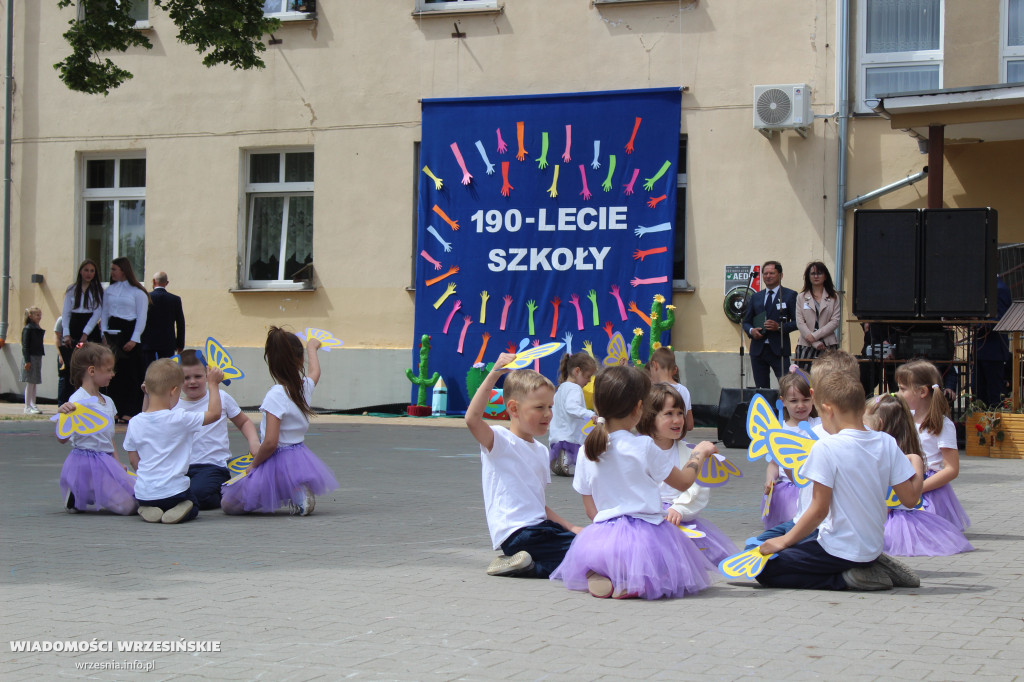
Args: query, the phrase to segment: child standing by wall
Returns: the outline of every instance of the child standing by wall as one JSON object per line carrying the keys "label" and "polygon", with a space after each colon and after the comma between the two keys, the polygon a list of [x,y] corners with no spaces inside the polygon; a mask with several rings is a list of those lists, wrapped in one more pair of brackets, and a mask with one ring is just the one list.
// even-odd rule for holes
{"label": "child standing by wall", "polygon": [[585,458],[579,458],[573,487],[583,495],[584,507],[594,522],[579,534],[552,578],[562,580],[568,589],[589,591],[594,597],[641,598],[680,597],[698,592],[710,586],[713,566],[690,540],[665,519],[658,485],[663,481],[680,491],[690,487],[705,458],[715,451],[714,445],[705,441],[696,447],[684,468],[691,470],[684,474],[649,437],[631,434],[640,419],[651,384],[647,374],[633,367],[616,366],[604,369],[596,378],[594,400],[598,421],[584,443]]}
{"label": "child standing by wall", "polygon": [[124,440],[124,447],[137,474],[135,496],[139,503],[139,514],[146,522],[172,524],[190,521],[198,515],[199,504],[191,490],[187,472],[193,439],[204,427],[222,417],[218,385],[224,376],[218,368],[209,368],[207,378],[211,390],[208,407],[204,414],[173,409],[179,400],[184,379],[183,371],[178,364],[169,359],[160,359],[150,365],[145,374],[145,389],[148,398],[146,408],[130,420]]}
{"label": "child standing by wall", "polygon": [[[779,554],[768,562],[756,579],[764,586],[809,589],[846,590],[881,590],[899,586],[917,586],[920,582],[911,570],[882,553],[887,492],[891,485],[901,501],[911,506],[919,500],[924,465],[917,461],[916,471],[888,434],[869,431],[863,426],[864,390],[858,379],[844,372],[814,378],[814,401],[825,429],[832,435],[815,443],[800,472],[812,481],[813,489],[810,505],[785,535],[767,540],[759,547],[762,554]],[[817,537],[807,537],[816,527]]]}
{"label": "child standing by wall", "polygon": [[[792,472],[781,468],[775,461],[771,461],[767,467],[764,493],[761,509],[764,526],[766,530],[793,519],[797,511],[799,490],[792,480]],[[821,422],[814,408],[810,386],[803,374],[792,371],[779,379],[779,392],[783,402],[783,427],[787,430],[803,434],[799,424],[806,421],[811,429]],[[768,514],[764,513],[768,503]]]}
{"label": "child standing by wall", "polygon": [[535,439],[546,434],[551,420],[554,389],[549,379],[534,371],[524,369],[510,372],[505,380],[503,394],[511,426],[490,426],[482,420],[490,392],[515,355],[506,353],[501,355],[472,398],[465,415],[466,425],[481,447],[482,481],[485,510],[493,548],[504,553],[492,561],[487,570],[488,575],[546,578],[559,565],[580,528],[569,523],[546,505],[544,488],[551,481],[547,448]]}
{"label": "child standing by wall", "polygon": [[582,430],[588,421],[593,418],[594,412],[586,407],[583,390],[597,370],[596,360],[583,351],[572,355],[566,354],[562,357],[559,367],[559,386],[555,393],[552,419],[550,427],[549,450],[552,473],[562,476],[570,476],[574,474],[578,452],[584,440]]}
{"label": "child standing by wall", "polygon": [[914,416],[922,446],[922,455],[926,461],[926,470],[923,494],[925,510],[943,517],[961,530],[966,530],[970,525],[970,520],[950,484],[959,474],[959,456],[954,424],[949,418],[949,408],[941,387],[941,377],[936,367],[928,361],[916,360],[897,367],[896,376],[900,395],[905,399]]}
{"label": "child standing by wall", "polygon": [[[900,556],[945,556],[973,550],[969,542],[953,524],[938,515],[919,511],[902,505],[888,510],[884,539],[884,552]],[[865,425],[874,430],[888,433],[896,439],[897,444],[904,453],[918,453],[921,448],[916,426],[907,404],[899,395],[884,394],[868,400],[865,412]]]}
{"label": "child standing by wall", "polygon": [[317,353],[321,343],[313,337],[307,341],[309,373],[304,372],[304,352],[302,344],[297,335],[272,325],[265,346],[265,357],[271,376],[278,383],[268,391],[260,407],[263,417],[260,427],[262,441],[244,478],[222,487],[221,506],[225,513],[236,514],[251,512],[272,513],[286,503],[290,504],[294,515],[307,516],[314,511],[316,496],[337,488],[338,484],[332,472],[304,443],[312,410],[310,406],[314,389],[322,374]]}
{"label": "child standing by wall", "polygon": [[57,438],[62,443],[71,441],[72,449],[64,463],[60,476],[60,485],[66,510],[70,513],[86,510],[90,505],[98,509],[106,509],[116,514],[127,515],[135,513],[137,505],[134,495],[135,480],[127,473],[124,466],[119,460],[113,440],[116,408],[112,400],[99,391],[108,385],[113,374],[115,360],[112,352],[104,345],[87,342],[74,351],[70,359],[70,379],[72,384],[79,387],[60,408],[61,413],[67,414],[75,412],[77,404],[88,403],[90,409],[105,416],[109,423],[100,431],[86,435],[74,433],[67,439]]}
{"label": "child standing by wall", "polygon": [[40,308],[34,306],[25,309],[25,324],[22,331],[21,340],[23,359],[23,365],[21,373],[21,381],[25,383],[24,396],[24,414],[42,414],[36,405],[36,397],[37,385],[41,383],[42,357],[45,353],[45,331],[40,326],[42,315]]}
{"label": "child standing by wall", "polygon": [[664,383],[673,387],[682,398],[685,405],[685,423],[681,438],[694,428],[691,397],[688,389],[678,381],[679,370],[674,353],[669,347],[659,347],[652,354],[646,366],[651,378],[652,384]]}

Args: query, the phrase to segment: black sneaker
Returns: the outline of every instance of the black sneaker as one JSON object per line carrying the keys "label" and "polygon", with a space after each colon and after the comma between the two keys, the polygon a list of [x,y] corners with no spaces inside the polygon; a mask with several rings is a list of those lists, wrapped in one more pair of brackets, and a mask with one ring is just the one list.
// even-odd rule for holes
{"label": "black sneaker", "polygon": [[530,571],[534,566],[534,561],[528,552],[521,551],[511,556],[503,555],[496,558],[492,561],[487,570],[487,574],[491,576],[512,576]]}
{"label": "black sneaker", "polygon": [[64,506],[66,511],[71,514],[78,513],[78,511],[75,505],[75,499],[73,494],[71,490],[69,489],[64,498]]}
{"label": "black sneaker", "polygon": [[915,588],[920,587],[921,582],[919,577],[910,567],[890,556],[883,553],[876,559],[876,563],[890,578],[894,587],[904,587]]}
{"label": "black sneaker", "polygon": [[842,576],[849,589],[863,591],[875,591],[892,589],[893,583],[888,575],[876,561],[863,567],[852,568],[843,572]]}

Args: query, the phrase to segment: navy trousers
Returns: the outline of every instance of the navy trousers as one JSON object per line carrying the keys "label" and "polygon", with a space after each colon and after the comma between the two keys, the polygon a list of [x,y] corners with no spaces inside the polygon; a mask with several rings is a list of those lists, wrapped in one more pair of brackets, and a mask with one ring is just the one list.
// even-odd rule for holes
{"label": "navy trousers", "polygon": [[576,534],[563,528],[549,519],[537,525],[525,527],[514,532],[502,543],[501,548],[505,555],[511,556],[520,551],[528,551],[534,562],[533,574],[523,574],[523,577],[548,578],[563,560]]}
{"label": "navy trousers", "polygon": [[198,502],[198,509],[207,510],[220,508],[221,502],[221,485],[231,479],[231,472],[226,468],[220,467],[214,464],[200,464],[196,465],[190,465],[187,474],[190,479],[190,490]]}
{"label": "navy trousers", "polygon": [[841,590],[849,589],[841,574],[848,569],[866,566],[873,562],[854,562],[836,557],[825,551],[815,537],[806,539],[778,553],[775,558],[768,561],[756,579],[763,586],[802,589]]}

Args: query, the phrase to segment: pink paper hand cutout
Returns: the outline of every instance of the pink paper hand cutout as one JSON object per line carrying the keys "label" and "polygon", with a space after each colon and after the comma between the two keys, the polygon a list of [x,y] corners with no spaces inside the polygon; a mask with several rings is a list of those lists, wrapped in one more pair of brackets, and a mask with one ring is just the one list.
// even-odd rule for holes
{"label": "pink paper hand cutout", "polygon": [[613,284],[611,287],[610,294],[616,299],[620,315],[621,321],[627,321],[627,316],[623,302],[620,296],[620,291],[617,284]]}
{"label": "pink paper hand cutout", "polygon": [[[534,371],[540,373],[540,359],[536,358],[534,361]],[[539,347],[540,343],[539,339],[537,339],[532,342],[532,347]]]}
{"label": "pink paper hand cutout", "polygon": [[639,168],[635,168],[633,172],[631,179],[628,183],[624,185],[625,189],[625,193],[627,196],[632,194],[634,190],[634,185],[638,177],[639,173]]}
{"label": "pink paper hand cutout", "polygon": [[667,198],[667,195],[663,194],[662,196],[649,198],[647,205],[651,208],[655,208],[659,203]]}
{"label": "pink paper hand cutout", "polygon": [[447,216],[447,215],[439,206],[435,204],[432,210],[438,215],[450,226],[453,231],[459,231],[459,225],[457,220],[453,220]]}
{"label": "pink paper hand cutout", "polygon": [[583,188],[579,195],[583,196],[584,200],[588,200],[593,196],[590,192],[588,187],[586,173],[584,164],[580,164],[579,168],[581,175]]}
{"label": "pink paper hand cutout", "polygon": [[430,263],[434,265],[434,270],[440,270],[442,266],[440,262],[431,257],[426,250],[422,250],[420,253],[421,256]]}
{"label": "pink paper hand cutout", "polygon": [[630,301],[628,307],[630,311],[636,314],[644,320],[649,327],[651,325],[651,321],[647,314],[646,314],[637,307],[635,301]]}
{"label": "pink paper hand cutout", "polygon": [[[500,326],[500,330],[504,331],[506,328],[507,319],[509,308],[513,301],[513,299],[510,295],[506,295],[503,300],[504,300],[504,305],[501,318]],[[509,352],[515,352],[515,349]]]}
{"label": "pink paper hand cutout", "polygon": [[553,315],[553,321],[550,336],[552,338],[556,338],[557,332],[558,315],[559,311],[559,306],[561,302],[560,298],[556,296],[551,302],[554,310]]}
{"label": "pink paper hand cutout", "polygon": [[491,337],[488,332],[484,332],[482,336],[482,344],[478,354],[475,360],[474,364],[478,364],[482,362],[488,342]]}
{"label": "pink paper hand cutout", "polygon": [[521,121],[516,123],[517,131],[518,152],[516,156],[517,160],[523,161],[528,153],[525,148],[524,141],[525,129],[524,131],[525,122]]}
{"label": "pink paper hand cutout", "polygon": [[648,278],[639,278],[635,277],[629,281],[634,288],[642,284],[655,284],[666,283],[668,280],[667,276],[660,276],[662,277]]}
{"label": "pink paper hand cutout", "polygon": [[578,330],[581,331],[584,329],[584,325],[583,316],[580,306],[579,302],[579,298],[577,294],[573,293],[570,297],[570,303],[575,307],[577,315]]}
{"label": "pink paper hand cutout", "polygon": [[446,334],[448,333],[450,324],[455,314],[461,307],[461,301],[457,299],[451,311],[448,316],[445,324],[443,328],[443,333]]}
{"label": "pink paper hand cutout", "polygon": [[463,354],[464,343],[468,328],[472,323],[472,318],[466,314],[464,317],[464,325],[461,331],[459,342],[457,348],[457,353]]}
{"label": "pink paper hand cutout", "polygon": [[502,172],[503,184],[501,190],[501,195],[507,197],[514,188],[509,181],[509,168],[510,162],[506,161],[502,161]]}
{"label": "pink paper hand cutout", "polygon": [[625,147],[627,154],[631,154],[634,150],[634,144],[637,133],[641,124],[642,118],[636,117],[634,126],[632,134],[628,142]]}
{"label": "pink paper hand cutout", "polygon": [[459,272],[459,266],[451,266],[447,272],[443,274],[425,281],[426,286],[431,286],[436,283],[441,281],[451,275]]}
{"label": "pink paper hand cutout", "polygon": [[571,162],[572,127],[570,123],[565,126],[566,130],[566,143],[565,150],[562,156],[563,161],[567,163]]}
{"label": "pink paper hand cutout", "polygon": [[473,176],[468,171],[460,150],[457,144],[453,142],[450,146],[451,149],[459,166],[463,172],[462,185],[468,185],[471,181]]}
{"label": "pink paper hand cutout", "polygon": [[646,256],[651,255],[666,253],[668,249],[664,246],[644,250],[638,249],[634,252],[633,256],[634,260],[638,260],[643,261]]}
{"label": "pink paper hand cutout", "polygon": [[497,135],[497,150],[500,154],[504,154],[508,149],[507,145],[502,138],[501,131],[499,127],[496,131]]}

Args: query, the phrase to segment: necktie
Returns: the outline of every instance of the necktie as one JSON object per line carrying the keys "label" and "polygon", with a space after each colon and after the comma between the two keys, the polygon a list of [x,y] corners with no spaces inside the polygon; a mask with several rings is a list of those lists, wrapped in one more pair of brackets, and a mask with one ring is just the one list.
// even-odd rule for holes
{"label": "necktie", "polygon": [[769,289],[766,296],[765,305],[766,317],[771,319],[774,315],[773,300],[773,292]]}

